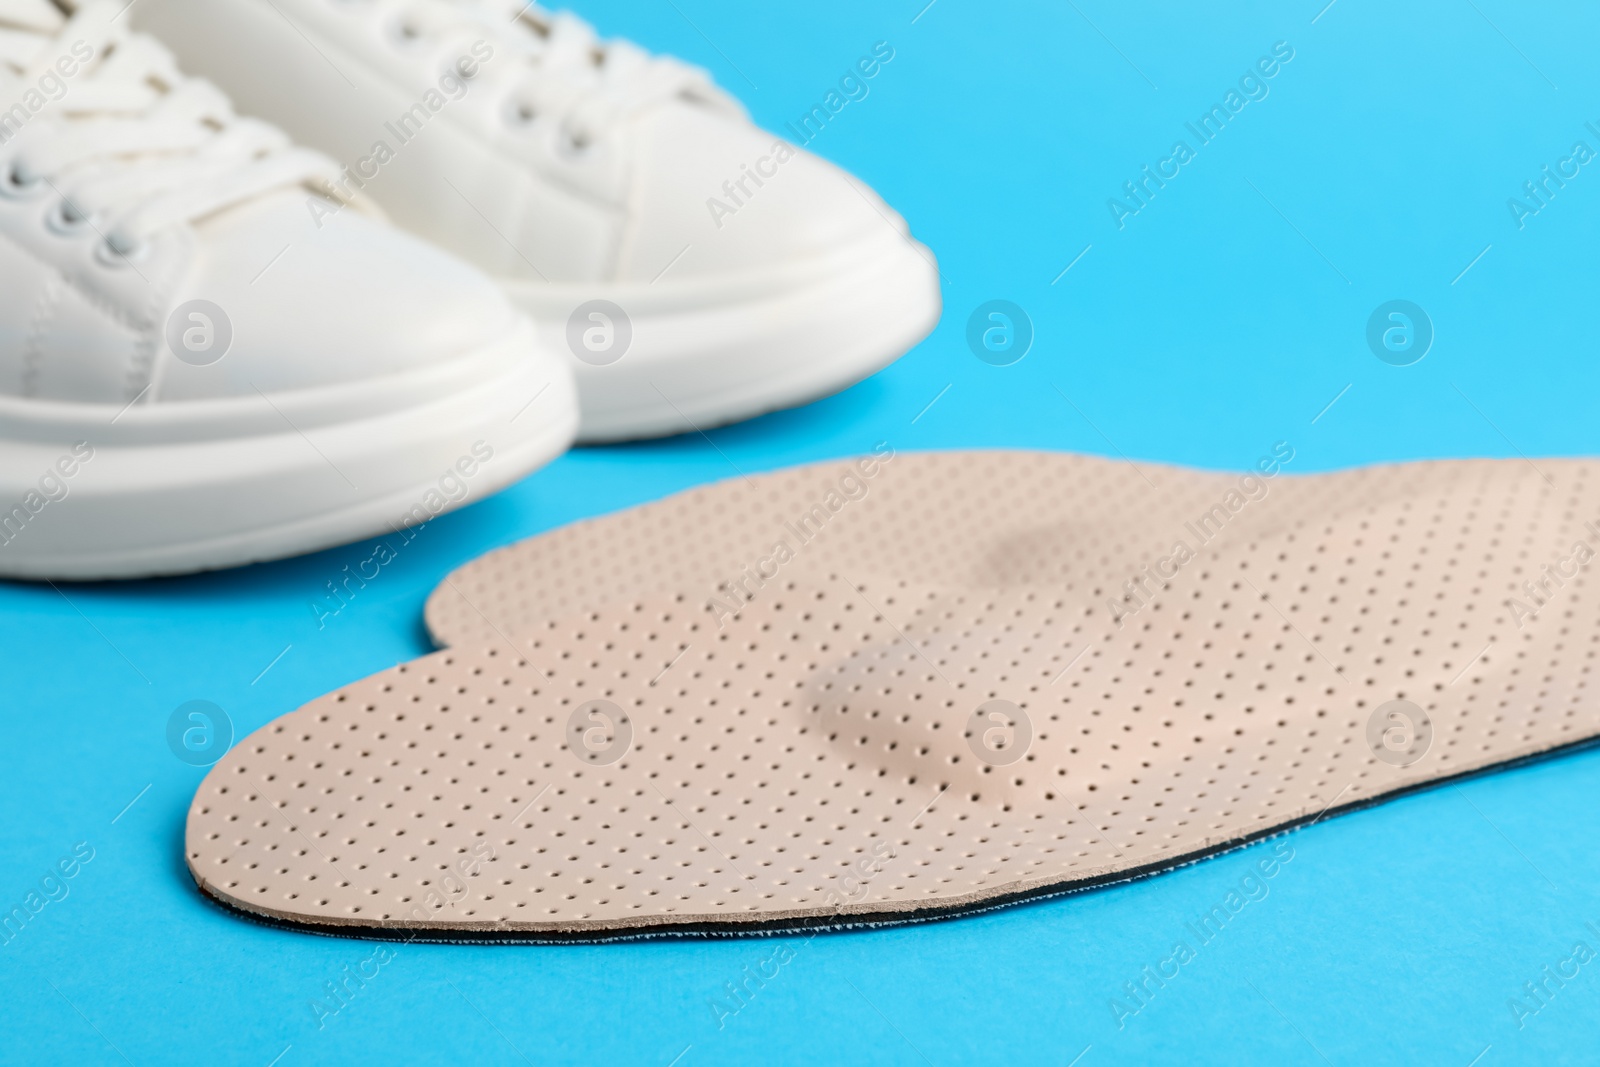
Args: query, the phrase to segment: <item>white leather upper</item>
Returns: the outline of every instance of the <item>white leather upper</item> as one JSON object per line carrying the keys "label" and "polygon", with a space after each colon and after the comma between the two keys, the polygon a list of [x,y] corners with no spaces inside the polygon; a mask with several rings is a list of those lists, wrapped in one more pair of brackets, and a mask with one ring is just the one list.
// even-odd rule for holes
{"label": "white leather upper", "polygon": [[[173,47],[187,66],[222,83],[243,109],[262,115],[351,168],[376,173],[363,188],[393,219],[503,278],[562,283],[651,281],[669,267],[674,282],[747,276],[838,248],[874,230],[905,225],[876,195],[834,166],[794,147],[766,185],[745,176],[773,152],[777,138],[750,124],[739,107],[696,69],[645,54],[625,42],[598,43],[571,15],[547,16],[515,0],[140,0],[133,17]],[[394,121],[432,91],[438,104],[414,138],[395,137]],[[439,90],[439,78],[464,57],[484,56],[460,97]],[[391,162],[361,167],[380,140],[394,151]],[[710,208],[713,198],[737,209],[731,218]],[[749,196],[724,190],[744,178]]]}
{"label": "white leather upper", "polygon": [[[0,91],[3,102],[23,101],[0,131],[0,380],[0,394],[82,403],[144,403],[246,396],[370,380],[472,353],[517,328],[518,315],[494,283],[450,255],[352,206],[341,207],[312,188],[337,174],[332,161],[292,146],[283,134],[258,122],[237,119],[215,88],[183,78],[159,44],[129,32],[119,2],[88,4],[68,23],[47,0],[0,0]],[[178,360],[167,340],[167,322],[175,307],[199,298],[222,307],[234,337],[225,358],[205,367]],[[81,56],[87,47],[94,58],[48,84],[43,107],[32,108],[25,97],[65,54]]]}
{"label": "white leather upper", "polygon": [[200,230],[192,271],[174,294],[173,305],[195,298],[209,299],[230,313],[234,339],[226,358],[211,366],[195,367],[179,360],[163,342],[156,383],[162,399],[200,399],[364,381],[471,354],[514,330],[518,315],[498,287],[473,268],[389,224],[347,210],[316,228],[307,209],[305,192],[283,192],[209,219]]}
{"label": "white leather upper", "polygon": [[[833,164],[790,145],[746,122],[735,123],[691,105],[673,101],[636,120],[635,143],[638,170],[651,178],[639,181],[633,193],[632,227],[619,259],[617,279],[650,281],[671,262],[670,279],[734,274],[771,265],[826,256],[904,224],[876,193]],[[712,199],[734,210],[732,215],[707,207]]]}

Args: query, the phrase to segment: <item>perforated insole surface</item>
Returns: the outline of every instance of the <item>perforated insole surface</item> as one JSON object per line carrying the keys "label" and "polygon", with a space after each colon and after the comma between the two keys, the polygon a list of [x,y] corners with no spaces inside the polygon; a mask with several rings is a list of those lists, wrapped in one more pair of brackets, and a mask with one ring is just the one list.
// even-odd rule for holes
{"label": "perforated insole surface", "polygon": [[1589,573],[1600,510],[1591,462],[1433,462],[1307,477],[1240,477],[1029,452],[901,455],[866,467],[826,464],[708,487],[618,515],[584,522],[485,556],[447,578],[427,606],[431,631],[452,647],[324,696],[247,737],[206,778],[189,813],[188,862],[205,893],[254,914],[332,932],[403,937],[581,939],[906,920],[945,915],[1156,871],[1377,797],[1583,741],[1600,734],[1600,713],[1584,702],[1600,617]]}

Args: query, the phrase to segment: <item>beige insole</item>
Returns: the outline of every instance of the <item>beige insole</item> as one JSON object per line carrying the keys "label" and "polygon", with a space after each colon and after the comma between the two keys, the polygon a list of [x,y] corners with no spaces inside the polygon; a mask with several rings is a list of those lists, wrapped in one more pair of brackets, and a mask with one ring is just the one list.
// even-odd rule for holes
{"label": "beige insole", "polygon": [[959,453],[881,456],[868,465],[825,464],[721,483],[491,552],[448,577],[426,607],[431,632],[450,647],[315,700],[244,739],[207,776],[189,813],[188,863],[205,893],[253,914],[330,933],[400,937],[556,940],[764,930],[933,918],[1153,872],[1404,790],[1574,744],[1600,735],[1600,710],[1583,704],[1600,621],[1589,570],[1600,508],[1592,462],[1436,462],[1300,477],[1284,473],[1285,445],[1251,478],[1055,454]]}

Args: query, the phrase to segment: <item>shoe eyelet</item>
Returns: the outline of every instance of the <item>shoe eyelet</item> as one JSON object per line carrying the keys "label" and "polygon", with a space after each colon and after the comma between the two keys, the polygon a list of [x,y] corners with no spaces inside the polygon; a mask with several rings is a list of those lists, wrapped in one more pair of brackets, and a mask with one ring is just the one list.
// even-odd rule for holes
{"label": "shoe eyelet", "polygon": [[45,217],[45,226],[54,234],[64,237],[75,236],[93,225],[89,216],[80,214],[75,206],[64,197],[50,208]]}
{"label": "shoe eyelet", "polygon": [[587,134],[580,131],[575,132],[563,127],[558,134],[556,141],[557,148],[560,153],[571,158],[576,158],[585,155],[594,143],[593,139]]}
{"label": "shoe eyelet", "polygon": [[36,177],[25,181],[19,170],[19,162],[14,160],[0,169],[0,195],[15,199],[28,199],[39,195],[48,188],[42,178]]}
{"label": "shoe eyelet", "polygon": [[117,248],[114,243],[114,236],[108,236],[103,240],[95,244],[94,258],[103,266],[114,268],[122,268],[147,259],[150,251],[149,241],[139,240],[124,248]]}
{"label": "shoe eyelet", "polygon": [[539,112],[527,102],[513,99],[507,101],[502,113],[504,120],[507,125],[520,129],[524,129],[532,125],[538,120]]}
{"label": "shoe eyelet", "polygon": [[421,30],[403,15],[394,19],[388,24],[387,33],[391,44],[401,49],[411,49],[424,39]]}

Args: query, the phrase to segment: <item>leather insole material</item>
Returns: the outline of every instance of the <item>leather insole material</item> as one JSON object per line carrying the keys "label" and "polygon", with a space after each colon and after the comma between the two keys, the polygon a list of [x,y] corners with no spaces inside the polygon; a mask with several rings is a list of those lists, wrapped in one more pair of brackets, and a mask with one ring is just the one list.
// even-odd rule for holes
{"label": "leather insole material", "polygon": [[[959,913],[1153,872],[1379,798],[1587,741],[1600,733],[1600,712],[1584,703],[1600,620],[1589,572],[1600,506],[1590,462],[1449,462],[1266,480],[1025,452],[897,455],[828,506],[846,466],[827,464],[713,486],[493,552],[452,575],[428,603],[429,626],[453,646],[318,699],[244,739],[206,778],[189,813],[188,863],[205,893],[255,915],[324,932],[407,938],[577,940],[905,921]],[[820,500],[819,531],[790,528]]]}

